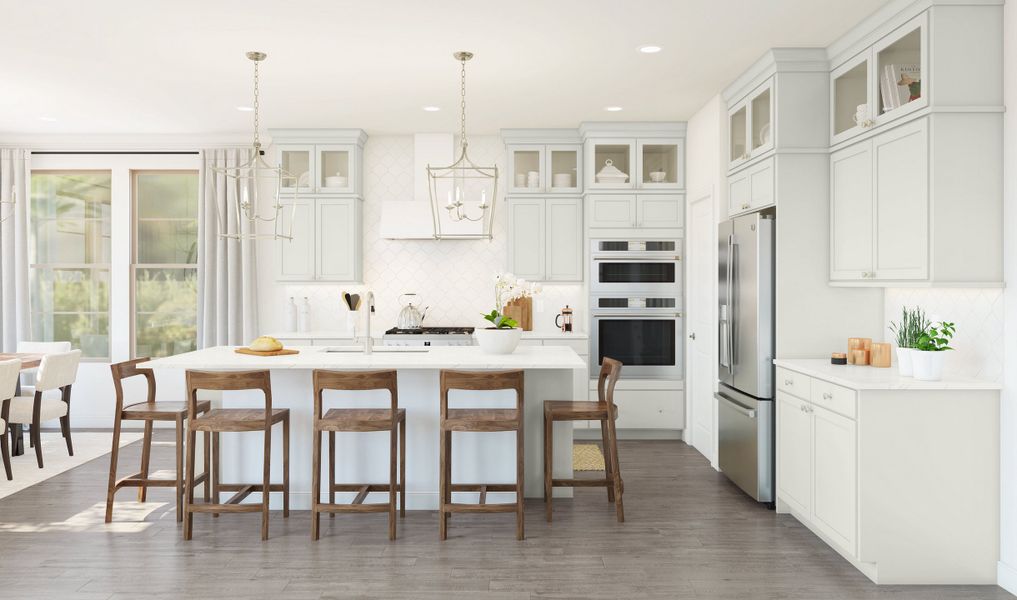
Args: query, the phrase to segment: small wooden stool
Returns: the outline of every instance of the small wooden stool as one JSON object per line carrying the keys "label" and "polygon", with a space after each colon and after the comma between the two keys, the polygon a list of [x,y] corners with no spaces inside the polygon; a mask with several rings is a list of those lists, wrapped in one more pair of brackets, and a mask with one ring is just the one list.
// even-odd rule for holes
{"label": "small wooden stool", "polygon": [[[552,521],[552,492],[554,486],[571,487],[607,487],[608,502],[614,502],[618,522],[624,522],[624,512],[622,498],[624,488],[620,472],[615,425],[617,417],[617,408],[614,402],[614,391],[622,366],[622,362],[604,357],[598,383],[598,402],[580,401],[545,401],[544,408],[544,493],[547,522]],[[553,422],[558,421],[572,421],[577,420],[599,420],[601,424],[602,440],[605,459],[605,477],[601,479],[553,479]]]}
{"label": "small wooden stool", "polygon": [[[441,402],[440,415],[440,540],[447,540],[448,518],[451,512],[473,512],[478,513],[515,512],[517,539],[524,540],[524,375],[522,371],[480,372],[469,372],[442,370],[440,377]],[[491,432],[516,431],[516,484],[452,484],[451,476],[452,435],[453,431]],[[448,408],[449,390],[487,391],[511,389],[515,390],[517,405],[515,409],[452,409]],[[486,494],[490,492],[516,492],[515,503],[486,504]],[[480,492],[478,504],[452,503],[452,492]]]}
{"label": "small wooden stool", "polygon": [[[289,445],[290,413],[288,409],[273,409],[270,374],[268,370],[237,372],[208,372],[187,370],[186,375],[188,406],[187,478],[185,501],[184,540],[191,540],[194,512],[212,513],[216,517],[219,513],[262,512],[261,540],[268,540],[269,493],[282,491],[283,495],[283,517],[289,517]],[[262,431],[264,436],[263,481],[257,484],[221,484],[219,480],[219,433],[224,432],[251,432]],[[212,409],[199,417],[197,395],[198,390],[228,391],[260,390],[264,393],[264,409],[250,408]],[[215,502],[194,504],[195,470],[195,443],[197,431],[212,432],[212,495]],[[282,422],[283,438],[283,484],[271,484],[270,479],[272,425]],[[253,492],[260,492],[263,498],[260,504],[243,505],[239,503]],[[219,502],[219,491],[232,491],[237,492],[223,504]]]}
{"label": "small wooden stool", "polygon": [[[313,372],[314,390],[312,500],[312,540],[319,540],[320,512],[328,512],[332,518],[336,512],[389,512],[389,540],[396,539],[396,492],[400,497],[400,515],[405,516],[406,411],[398,408],[397,371],[341,372],[317,370]],[[335,484],[336,453],[335,432],[390,432],[390,480],[388,484]],[[323,414],[323,390],[350,390],[354,391],[389,390],[391,409],[332,408]],[[320,502],[321,476],[321,434],[327,431],[329,435],[329,503]],[[335,491],[356,491],[357,495],[351,504],[335,504]],[[389,492],[389,501],[385,503],[363,503],[369,492]],[[397,482],[397,457],[399,473]]]}
{"label": "small wooden stool", "polygon": [[[188,414],[187,402],[156,402],[156,379],[151,369],[138,368],[137,365],[151,359],[145,357],[110,365],[116,394],[116,405],[105,518],[106,524],[112,521],[114,498],[116,492],[123,487],[138,487],[138,502],[146,502],[147,487],[176,487],[176,520],[182,522],[184,498],[184,422]],[[176,471],[173,479],[149,478],[149,469],[154,421],[173,421],[176,425]],[[121,427],[124,420],[144,421],[144,432],[140,472],[117,480],[117,472]],[[147,401],[124,406],[123,380],[140,375],[147,380]],[[204,473],[195,479],[195,484],[204,483],[204,498],[207,503],[210,499],[209,453],[210,433],[204,435]],[[210,411],[210,402],[203,401],[197,403],[196,412],[201,414]]]}

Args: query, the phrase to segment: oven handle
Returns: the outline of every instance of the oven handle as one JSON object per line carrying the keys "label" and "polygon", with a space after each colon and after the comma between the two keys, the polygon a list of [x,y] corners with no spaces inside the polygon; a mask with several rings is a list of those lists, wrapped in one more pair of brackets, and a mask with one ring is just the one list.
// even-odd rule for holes
{"label": "oven handle", "polygon": [[657,318],[663,320],[675,319],[683,317],[683,313],[677,312],[669,314],[655,313],[607,313],[599,313],[595,312],[591,315],[593,319],[604,318],[612,318],[616,319],[621,318]]}
{"label": "oven handle", "polygon": [[630,262],[673,262],[680,261],[681,257],[677,255],[664,257],[658,256],[594,256],[593,261],[607,261]]}

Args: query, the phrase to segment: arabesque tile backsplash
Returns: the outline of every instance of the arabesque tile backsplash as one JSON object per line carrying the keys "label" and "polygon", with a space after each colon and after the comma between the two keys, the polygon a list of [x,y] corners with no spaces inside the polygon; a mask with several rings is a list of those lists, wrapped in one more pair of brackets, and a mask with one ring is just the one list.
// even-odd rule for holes
{"label": "arabesque tile backsplash", "polygon": [[[373,290],[376,297],[376,313],[372,320],[372,333],[379,333],[395,325],[400,308],[398,296],[406,291],[419,294],[421,306],[430,306],[425,325],[484,326],[481,312],[493,308],[493,281],[495,273],[505,269],[507,262],[507,215],[503,193],[499,193],[493,228],[493,240],[388,240],[380,236],[381,203],[388,200],[407,200],[413,197],[413,136],[371,136],[365,145],[364,204],[364,286],[318,284],[294,285],[275,285],[273,271],[268,268],[261,269],[261,324],[264,331],[281,332],[286,331],[285,304],[288,297],[308,297],[310,306],[310,328],[316,330],[347,330],[347,312],[340,298],[341,292]],[[545,285],[542,293],[534,299],[534,330],[554,331],[554,316],[567,304],[575,308],[577,328],[582,330],[586,302],[582,284]],[[497,164],[501,173],[505,173],[505,149],[500,136],[470,137],[470,156],[480,164]],[[259,259],[273,269],[272,257],[262,254]]]}

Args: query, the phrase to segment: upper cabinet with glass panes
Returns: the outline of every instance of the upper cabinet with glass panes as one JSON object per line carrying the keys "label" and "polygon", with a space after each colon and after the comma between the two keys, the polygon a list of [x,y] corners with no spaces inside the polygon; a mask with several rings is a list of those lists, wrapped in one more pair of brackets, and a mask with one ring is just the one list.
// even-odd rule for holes
{"label": "upper cabinet with glass panes", "polygon": [[728,113],[728,153],[729,169],[734,169],[748,161],[760,157],[774,149],[774,89],[773,80],[771,77],[741,100],[730,107]]}
{"label": "upper cabinet with glass panes", "polygon": [[326,129],[314,130],[291,129],[287,130],[271,130],[276,161],[289,176],[281,181],[281,192],[287,194],[361,195],[362,191],[362,171],[363,149],[366,136],[362,130],[354,129],[330,130]]}
{"label": "upper cabinet with glass panes", "polygon": [[927,90],[931,88],[928,58],[928,13],[923,13],[901,25],[855,55],[840,62],[832,69],[830,78],[831,108],[831,145],[835,145],[929,106]]}
{"label": "upper cabinet with glass panes", "polygon": [[585,190],[610,189],[674,190],[685,188],[684,123],[584,123],[580,128],[585,144],[584,156]]}
{"label": "upper cabinet with glass panes", "polygon": [[506,146],[508,161],[508,170],[504,185],[509,195],[530,194],[579,194],[582,190],[582,147],[576,130],[560,130],[504,129],[501,133]]}

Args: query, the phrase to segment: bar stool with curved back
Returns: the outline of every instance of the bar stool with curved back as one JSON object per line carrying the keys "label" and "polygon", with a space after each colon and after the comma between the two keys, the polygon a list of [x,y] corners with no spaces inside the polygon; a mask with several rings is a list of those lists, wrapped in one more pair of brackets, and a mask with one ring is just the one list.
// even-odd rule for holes
{"label": "bar stool with curved back", "polygon": [[[283,517],[289,517],[289,445],[290,409],[273,409],[270,371],[210,372],[187,370],[186,375],[188,402],[187,477],[185,497],[184,540],[191,540],[194,512],[212,513],[215,518],[220,513],[262,512],[261,539],[268,540],[269,499],[270,492],[283,492]],[[239,483],[221,484],[219,480],[219,434],[223,432],[264,432],[263,478],[261,483]],[[264,408],[236,408],[214,409],[199,416],[197,394],[198,390],[221,391],[260,390],[264,395]],[[212,433],[212,503],[194,504],[196,434],[200,431]],[[283,441],[283,483],[273,485],[270,480],[272,426],[278,423],[282,423]],[[260,492],[262,502],[258,504],[240,504],[251,492]],[[232,491],[236,493],[224,503],[220,502],[219,491]]]}
{"label": "bar stool with curved back", "polygon": [[[117,491],[125,487],[138,487],[138,502],[146,502],[148,487],[176,487],[176,520],[182,522],[184,498],[184,422],[188,414],[187,402],[171,401],[156,402],[156,380],[152,370],[136,366],[151,359],[146,357],[110,365],[116,396],[116,403],[105,518],[106,523],[112,522],[114,497]],[[173,479],[155,478],[148,477],[154,425],[156,421],[175,422],[175,439],[176,471]],[[118,479],[117,474],[121,428],[124,420],[143,421],[144,431],[140,472]],[[125,406],[124,381],[141,375],[147,382],[147,400]],[[194,484],[204,483],[204,498],[206,502],[210,501],[210,433],[205,433],[204,440],[204,473],[195,480]],[[197,413],[207,413],[210,409],[210,402],[202,401],[197,404]]]}
{"label": "bar stool with curved back", "polygon": [[[312,499],[312,540],[319,539],[320,512],[328,512],[332,518],[336,512],[389,512],[389,540],[396,539],[396,492],[400,497],[400,515],[405,516],[406,411],[398,407],[397,371],[343,372],[315,370],[313,374],[314,390]],[[390,432],[389,484],[335,484],[336,452],[336,432]],[[361,391],[388,390],[391,402],[390,409],[344,408],[332,408],[323,414],[323,395],[325,390]],[[328,503],[321,503],[321,436],[325,431],[329,433],[329,466]],[[363,503],[369,492],[389,492],[389,501],[384,503]],[[358,492],[351,504],[335,504],[335,491]],[[399,474],[397,479],[397,458]]]}
{"label": "bar stool with curved back", "polygon": [[[10,401],[8,423],[21,424],[31,424],[31,438],[36,454],[38,467],[43,469],[43,463],[40,428],[43,421],[59,419],[61,429],[69,455],[73,457],[73,447],[71,437],[69,413],[72,386],[75,381],[81,354],[80,349],[67,352],[44,355],[38,369],[38,373],[33,396],[16,396]],[[45,397],[44,393],[60,390],[61,398]]]}
{"label": "bar stool with curved back", "polygon": [[8,436],[6,435],[7,419],[9,415],[10,403],[16,392],[22,363],[20,359],[15,359],[0,361],[0,454],[2,458],[6,476],[9,481],[13,479],[11,464],[10,448],[8,444]]}
{"label": "bar stool with curved back", "polygon": [[[615,424],[617,417],[617,408],[614,402],[614,390],[623,365],[619,361],[604,357],[598,380],[598,401],[545,401],[544,408],[544,491],[546,518],[549,523],[552,519],[552,497],[553,487],[607,487],[608,502],[614,502],[618,522],[624,522],[624,512],[622,498],[624,488],[620,472]],[[601,424],[602,440],[605,459],[605,477],[601,479],[553,479],[553,423],[557,421],[573,421],[577,420],[598,420]]]}
{"label": "bar stool with curved back", "polygon": [[[522,371],[471,372],[442,370],[440,376],[441,403],[440,408],[440,468],[439,531],[441,540],[447,540],[449,514],[455,512],[493,513],[498,512],[515,512],[517,539],[524,540],[524,390],[524,375]],[[516,482],[512,484],[453,484],[451,474],[452,432],[505,432],[516,431]],[[487,391],[515,390],[516,409],[449,408],[449,394],[451,390]],[[490,492],[516,492],[515,503],[486,504],[486,493]],[[452,492],[480,492],[479,502],[475,504],[452,503]]]}

